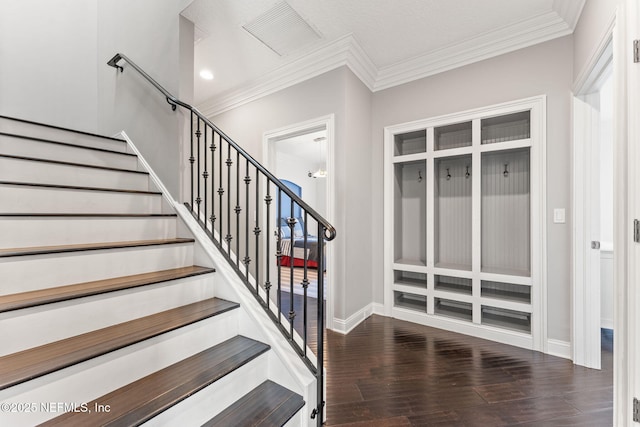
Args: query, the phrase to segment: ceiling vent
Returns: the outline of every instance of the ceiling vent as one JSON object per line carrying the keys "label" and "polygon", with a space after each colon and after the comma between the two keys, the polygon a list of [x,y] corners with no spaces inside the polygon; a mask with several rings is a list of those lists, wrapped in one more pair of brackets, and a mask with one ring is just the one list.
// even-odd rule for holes
{"label": "ceiling vent", "polygon": [[286,55],[313,42],[317,41],[321,39],[321,35],[306,22],[287,2],[284,1],[277,4],[273,7],[257,17],[252,21],[241,27],[280,56]]}

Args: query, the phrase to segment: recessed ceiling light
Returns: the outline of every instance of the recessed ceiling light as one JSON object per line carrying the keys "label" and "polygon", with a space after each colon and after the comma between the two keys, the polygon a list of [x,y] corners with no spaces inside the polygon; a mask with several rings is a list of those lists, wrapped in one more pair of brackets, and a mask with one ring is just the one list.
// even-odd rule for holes
{"label": "recessed ceiling light", "polygon": [[213,73],[210,71],[205,69],[205,70],[200,71],[200,77],[206,80],[212,80],[214,77]]}

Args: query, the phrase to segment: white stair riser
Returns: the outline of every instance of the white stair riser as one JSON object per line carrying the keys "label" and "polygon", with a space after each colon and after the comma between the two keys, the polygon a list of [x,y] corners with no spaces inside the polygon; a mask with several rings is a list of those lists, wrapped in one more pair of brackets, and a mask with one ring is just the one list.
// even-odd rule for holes
{"label": "white stair riser", "polygon": [[4,327],[0,331],[0,342],[4,343],[0,350],[0,356],[9,354],[106,327],[213,297],[213,282],[212,275],[202,275],[174,281],[99,295],[15,311],[0,313],[0,321]]}
{"label": "white stair riser", "polygon": [[122,152],[126,152],[127,148],[126,143],[106,138],[78,133],[62,129],[58,129],[45,126],[31,124],[8,119],[0,118],[0,132],[14,134],[67,143]]}
{"label": "white stair riser", "polygon": [[103,169],[76,166],[42,162],[11,158],[0,157],[0,181],[8,181],[43,184],[92,187],[142,191],[149,191],[149,175],[141,173],[133,173]]}
{"label": "white stair riser", "polygon": [[0,247],[13,247],[11,248],[73,244],[126,241],[139,240],[168,239],[176,238],[176,217],[35,217],[30,217],[8,217],[0,218],[0,236],[3,236],[0,242]]}
{"label": "white stair riser", "polygon": [[171,244],[120,249],[98,250],[54,254],[0,258],[0,275],[2,282],[0,289],[0,294],[11,294],[72,284],[157,271],[193,265],[193,244]]}
{"label": "white stair riser", "polygon": [[0,210],[4,213],[115,213],[148,214],[163,213],[161,195],[157,194],[124,193],[120,192],[82,190],[12,185],[6,185],[0,184]]}
{"label": "white stair riser", "polygon": [[[32,402],[37,403],[58,402],[82,404],[186,358],[237,335],[236,315],[234,310],[124,348],[10,388],[0,391],[0,402]],[[0,425],[16,427],[34,425],[61,414],[39,411],[35,413],[20,414],[0,412]]]}
{"label": "white stair riser", "polygon": [[183,401],[177,404],[143,424],[146,427],[155,427],[179,425],[183,427],[191,426],[196,427],[200,426],[235,402],[265,381],[267,380],[268,354],[267,352],[242,367],[219,380]]}
{"label": "white stair riser", "polygon": [[126,155],[105,151],[101,151],[59,144],[54,144],[31,139],[26,139],[4,135],[0,135],[0,153],[10,155],[31,157],[91,165],[117,168],[133,170],[139,170],[138,161],[137,156]]}

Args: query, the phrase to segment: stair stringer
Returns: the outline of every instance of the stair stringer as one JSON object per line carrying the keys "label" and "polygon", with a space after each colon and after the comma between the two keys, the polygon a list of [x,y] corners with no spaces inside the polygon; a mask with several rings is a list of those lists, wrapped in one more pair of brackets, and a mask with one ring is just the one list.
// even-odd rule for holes
{"label": "stair stringer", "polygon": [[194,251],[194,263],[203,266],[215,268],[216,272],[214,287],[215,296],[239,303],[238,318],[239,334],[269,344],[272,350],[268,354],[268,378],[277,383],[301,395],[306,403],[304,407],[288,422],[286,426],[299,426],[306,427],[312,425],[311,414],[317,401],[316,378],[287,341],[274,323],[237,274],[224,256],[201,227],[187,208],[173,197],[125,131],[121,131],[117,136],[121,136],[127,142],[128,150],[137,155],[143,170],[149,171],[150,184],[162,193],[163,204],[178,215],[178,237],[195,238]]}

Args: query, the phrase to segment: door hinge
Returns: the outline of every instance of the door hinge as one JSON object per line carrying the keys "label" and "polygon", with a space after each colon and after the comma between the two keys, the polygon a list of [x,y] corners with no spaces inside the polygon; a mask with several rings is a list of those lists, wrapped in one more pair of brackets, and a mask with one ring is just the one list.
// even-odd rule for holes
{"label": "door hinge", "polygon": [[636,422],[640,422],[640,401],[636,398],[634,398],[633,401],[633,421]]}
{"label": "door hinge", "polygon": [[637,219],[635,219],[634,222],[634,242],[639,243],[640,243],[640,221]]}
{"label": "door hinge", "polygon": [[640,61],[640,40],[634,40],[633,43],[633,53],[634,63],[639,63]]}

